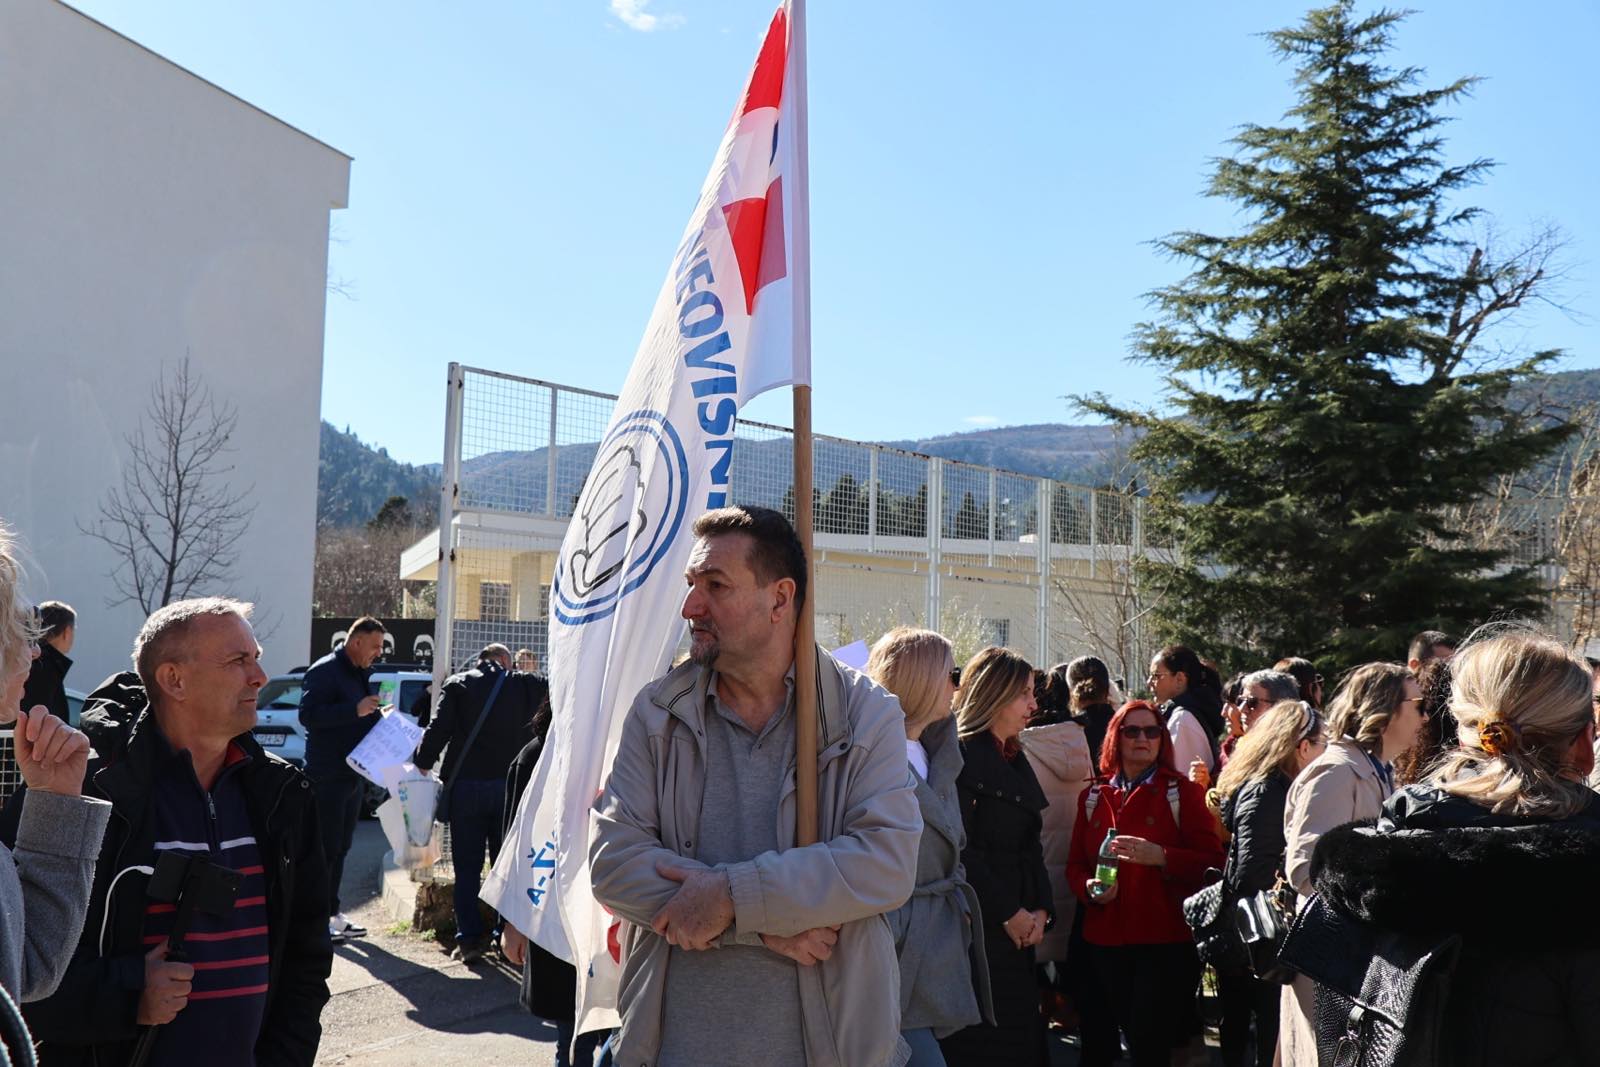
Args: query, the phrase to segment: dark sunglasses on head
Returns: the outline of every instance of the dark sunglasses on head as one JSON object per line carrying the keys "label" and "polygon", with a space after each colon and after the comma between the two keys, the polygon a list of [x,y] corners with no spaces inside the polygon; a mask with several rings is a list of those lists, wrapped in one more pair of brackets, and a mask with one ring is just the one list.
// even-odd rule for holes
{"label": "dark sunglasses on head", "polygon": [[949,673],[949,677],[952,684],[958,687],[961,685],[961,667],[957,666],[952,668]]}
{"label": "dark sunglasses on head", "polygon": [[1142,737],[1149,740],[1158,740],[1164,732],[1164,728],[1158,725],[1146,726],[1130,725],[1124,724],[1119,727],[1119,731],[1122,736],[1135,738]]}

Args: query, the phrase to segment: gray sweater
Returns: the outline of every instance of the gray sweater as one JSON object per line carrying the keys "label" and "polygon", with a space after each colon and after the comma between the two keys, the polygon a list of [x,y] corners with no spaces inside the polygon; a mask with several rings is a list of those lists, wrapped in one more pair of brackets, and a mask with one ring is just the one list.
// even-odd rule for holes
{"label": "gray sweater", "polygon": [[113,806],[103,800],[29,791],[25,795],[14,851],[0,844],[0,929],[4,939],[0,949],[0,984],[16,999],[35,1002],[55,991],[77,946],[83,928],[98,855]]}

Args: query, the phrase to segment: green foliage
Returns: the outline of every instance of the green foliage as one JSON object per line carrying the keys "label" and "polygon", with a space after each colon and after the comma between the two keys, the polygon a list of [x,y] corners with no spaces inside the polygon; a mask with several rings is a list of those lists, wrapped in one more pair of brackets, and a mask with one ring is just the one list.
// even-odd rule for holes
{"label": "green foliage", "polygon": [[1473,546],[1445,518],[1501,476],[1527,469],[1560,445],[1570,429],[1521,410],[1508,399],[1557,353],[1493,360],[1482,341],[1483,330],[1539,291],[1545,261],[1538,246],[1502,259],[1468,240],[1475,209],[1452,206],[1451,196],[1486,175],[1490,162],[1446,163],[1440,110],[1467,95],[1473,79],[1420,89],[1421,71],[1383,66],[1400,13],[1357,18],[1349,1],[1309,12],[1301,25],[1268,35],[1279,56],[1294,63],[1297,101],[1278,125],[1245,125],[1232,157],[1216,160],[1208,193],[1236,204],[1245,227],[1229,237],[1181,231],[1156,243],[1193,270],[1183,281],[1150,294],[1158,316],[1135,330],[1135,358],[1166,369],[1169,414],[1120,408],[1101,396],[1079,401],[1085,409],[1113,419],[1138,434],[1132,455],[1151,484],[1150,536],[1176,547],[1175,558],[1142,563],[1142,579],[1165,590],[1154,619],[1162,636],[1192,644],[1234,667],[1301,653],[1334,667],[1399,656],[1412,632],[1431,626],[1459,632],[1496,615],[1541,611],[1537,576],[1493,550]]}
{"label": "green foliage", "polygon": [[978,505],[972,493],[968,491],[964,495],[960,505],[950,521],[949,536],[955,539],[976,539],[987,540],[989,536],[989,512],[987,501],[983,506]]}
{"label": "green foliage", "polygon": [[410,507],[412,521],[423,524],[436,521],[440,476],[435,469],[399,463],[390,458],[385,450],[365,444],[347,430],[342,432],[324,421],[321,425],[318,491],[318,526],[351,527],[370,522],[396,495],[414,502]]}

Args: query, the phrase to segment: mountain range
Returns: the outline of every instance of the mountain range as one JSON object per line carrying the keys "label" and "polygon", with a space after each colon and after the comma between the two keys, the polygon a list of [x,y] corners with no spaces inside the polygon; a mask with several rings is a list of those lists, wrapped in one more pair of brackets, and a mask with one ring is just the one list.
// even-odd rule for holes
{"label": "mountain range", "polygon": [[[927,438],[880,442],[888,447],[972,465],[1090,485],[1104,485],[1116,474],[1127,435],[1111,425],[1040,424],[982,429]],[[318,499],[319,523],[334,526],[360,525],[370,519],[390,496],[405,496],[415,504],[434,498],[440,490],[441,464],[411,465],[394,460],[385,449],[322,422]],[[548,451],[544,450],[490,452],[463,461],[461,504],[517,511],[542,511],[550,497]],[[734,498],[780,508],[791,480],[788,438],[740,441],[733,470]],[[1563,371],[1542,377],[1521,389],[1523,400],[1541,398],[1567,409],[1600,403],[1600,369]],[[847,476],[858,486],[869,480],[867,450],[820,440],[816,452],[815,484],[823,494]],[[562,511],[576,497],[593,463],[597,441],[557,447],[554,494]],[[894,459],[880,464],[879,480],[888,493],[913,494],[922,477],[917,461]],[[958,501],[947,497],[946,508],[955,509]],[[972,486],[982,497],[987,487]]]}

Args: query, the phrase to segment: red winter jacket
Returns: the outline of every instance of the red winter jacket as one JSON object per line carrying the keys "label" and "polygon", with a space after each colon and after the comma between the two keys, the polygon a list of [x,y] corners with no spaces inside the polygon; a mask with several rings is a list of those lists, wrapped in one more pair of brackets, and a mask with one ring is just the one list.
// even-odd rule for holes
{"label": "red winter jacket", "polygon": [[[1089,943],[1105,946],[1178,943],[1191,940],[1192,934],[1181,913],[1181,900],[1203,886],[1206,869],[1224,867],[1225,851],[1201,786],[1160,767],[1152,777],[1126,793],[1108,783],[1095,784],[1080,797],[1067,868],[1068,883],[1085,907],[1083,934]],[[1165,868],[1122,862],[1119,867],[1117,897],[1105,905],[1091,901],[1085,884],[1093,877],[1099,850],[1109,829],[1115,827],[1120,835],[1140,837],[1165,847],[1167,860]],[[1169,797],[1171,783],[1177,783],[1180,819],[1175,822]],[[1090,793],[1100,793],[1091,817],[1087,812]]]}

